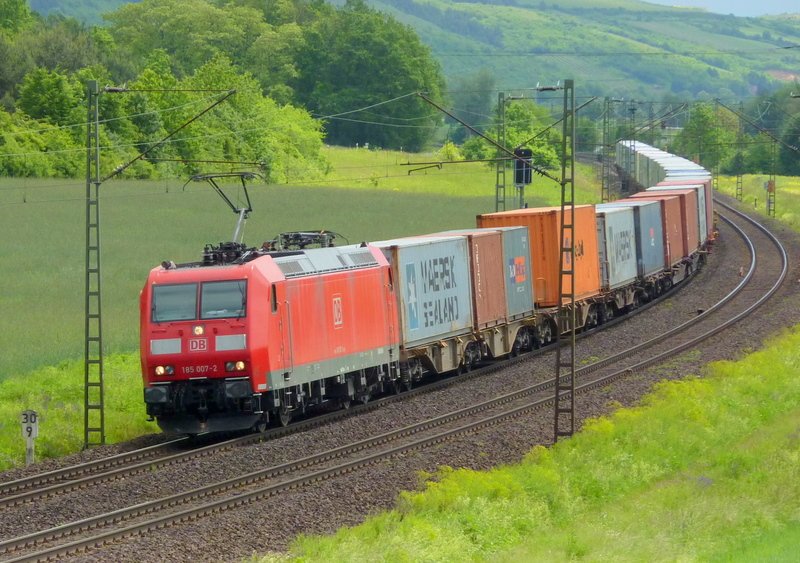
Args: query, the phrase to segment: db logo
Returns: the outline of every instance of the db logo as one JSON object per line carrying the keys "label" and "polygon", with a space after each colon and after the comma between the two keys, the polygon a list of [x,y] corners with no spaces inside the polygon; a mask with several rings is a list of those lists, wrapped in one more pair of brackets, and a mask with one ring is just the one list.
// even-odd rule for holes
{"label": "db logo", "polygon": [[343,326],[343,315],[342,300],[341,296],[334,296],[333,301],[333,316],[334,326],[338,328]]}
{"label": "db logo", "polygon": [[208,350],[208,342],[206,338],[195,338],[193,339],[189,339],[189,352],[203,352]]}

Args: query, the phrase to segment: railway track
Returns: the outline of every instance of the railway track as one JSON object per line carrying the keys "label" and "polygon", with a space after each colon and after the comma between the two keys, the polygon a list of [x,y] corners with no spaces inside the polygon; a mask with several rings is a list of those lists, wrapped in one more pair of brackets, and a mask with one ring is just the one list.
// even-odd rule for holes
{"label": "railway track", "polygon": [[[487,401],[376,436],[241,476],[76,522],[0,542],[0,557],[18,557],[12,560],[39,560],[63,556],[122,538],[141,534],[147,531],[231,509],[253,501],[287,493],[292,490],[355,471],[411,451],[427,448],[551,405],[553,380],[547,380]],[[689,321],[670,331],[579,370],[576,392],[584,393],[682,352],[744,318],[773,295],[786,276],[786,253],[774,236],[770,243],[763,240],[749,243],[752,253],[749,270],[733,292]],[[765,273],[756,269],[755,245],[761,246],[766,242],[778,250],[776,254],[783,264],[776,276],[774,267]],[[45,549],[49,545],[58,541],[68,542]],[[768,236],[761,232],[750,237]],[[73,538],[90,533],[91,537]],[[646,349],[650,357],[642,358]],[[728,313],[722,319],[722,308]]]}

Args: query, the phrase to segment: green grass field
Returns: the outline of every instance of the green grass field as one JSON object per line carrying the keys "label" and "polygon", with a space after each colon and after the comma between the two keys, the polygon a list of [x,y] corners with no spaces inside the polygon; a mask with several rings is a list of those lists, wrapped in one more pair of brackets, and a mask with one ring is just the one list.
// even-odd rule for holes
{"label": "green grass field", "polygon": [[[82,400],[83,384],[85,229],[85,184],[79,181],[51,181],[0,178],[0,235],[6,243],[0,246],[0,276],[5,290],[0,295],[0,353],[0,470],[25,459],[17,416],[27,407],[40,412],[42,429],[36,446],[40,455],[60,455],[78,449],[83,438]],[[476,214],[494,211],[495,171],[480,163],[450,164],[409,174],[405,163],[433,161],[435,156],[383,151],[327,148],[328,156],[334,167],[326,182],[309,185],[252,185],[253,212],[245,230],[244,242],[256,246],[286,230],[329,229],[344,236],[337,243],[383,239],[474,225]],[[145,421],[138,361],[138,297],[149,270],[167,258],[180,263],[200,259],[204,244],[230,240],[237,218],[207,184],[176,180],[159,182],[109,181],[100,188],[104,351],[111,359],[106,368],[108,440],[118,442],[156,429]],[[531,206],[555,203],[561,195],[558,185],[537,177],[526,193]],[[582,202],[592,201],[597,191],[590,168],[579,167],[577,199]],[[511,188],[507,207],[515,205]]]}
{"label": "green grass field", "polygon": [[[800,231],[800,177],[789,177],[777,176],[775,183],[776,188],[775,195],[775,215],[778,220],[790,226],[793,230]],[[770,176],[766,175],[749,175],[743,177],[742,188],[742,201],[749,208],[762,215],[766,215],[767,193],[764,187]],[[719,181],[719,190],[727,195],[735,196],[736,188],[736,177],[720,176]]]}

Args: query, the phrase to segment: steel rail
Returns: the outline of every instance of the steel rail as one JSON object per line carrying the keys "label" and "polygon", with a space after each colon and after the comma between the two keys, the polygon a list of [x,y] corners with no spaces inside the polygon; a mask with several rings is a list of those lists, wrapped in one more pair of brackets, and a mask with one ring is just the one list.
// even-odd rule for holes
{"label": "steel rail", "polygon": [[[107,469],[135,461],[149,458],[159,454],[159,452],[174,446],[187,442],[187,438],[180,438],[159,444],[102,458],[88,462],[46,472],[39,473],[15,480],[0,483],[0,496],[7,496],[34,488],[45,486],[58,482],[76,478],[95,471]],[[0,507],[6,506],[6,498],[0,498]]]}

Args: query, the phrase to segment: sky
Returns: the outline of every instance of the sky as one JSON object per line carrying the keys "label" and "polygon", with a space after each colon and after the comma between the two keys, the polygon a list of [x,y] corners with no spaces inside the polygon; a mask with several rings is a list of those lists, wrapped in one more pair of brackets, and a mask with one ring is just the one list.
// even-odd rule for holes
{"label": "sky", "polygon": [[744,17],[790,13],[800,14],[800,2],[796,0],[760,0],[756,1],[750,0],[644,0],[650,3],[674,6],[699,7],[715,13],[726,14],[731,14]]}

